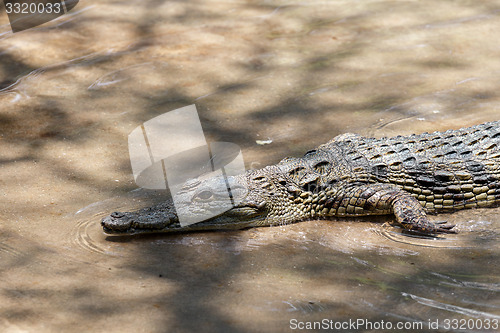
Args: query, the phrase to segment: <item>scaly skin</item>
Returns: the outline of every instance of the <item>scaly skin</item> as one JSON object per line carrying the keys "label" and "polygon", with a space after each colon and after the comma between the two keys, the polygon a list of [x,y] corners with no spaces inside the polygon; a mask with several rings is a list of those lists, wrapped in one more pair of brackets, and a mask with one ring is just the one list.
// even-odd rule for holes
{"label": "scaly skin", "polygon": [[[102,220],[103,230],[109,234],[126,234],[228,229],[239,229],[257,226],[269,226],[291,223],[314,218],[321,218],[393,214],[398,224],[410,231],[422,234],[451,233],[453,226],[431,223],[426,214],[469,208],[497,206],[500,202],[500,120],[458,130],[376,139],[363,137],[353,134],[343,134],[307,153],[301,158],[286,158],[276,165],[249,171],[241,175],[227,178],[236,203],[233,208],[217,216],[186,227],[181,227],[170,199],[155,206],[128,213],[113,213]],[[214,184],[224,181],[217,177],[203,180],[193,180],[181,190],[183,200],[178,208],[189,214],[196,214],[216,205],[220,195],[212,190]]]}

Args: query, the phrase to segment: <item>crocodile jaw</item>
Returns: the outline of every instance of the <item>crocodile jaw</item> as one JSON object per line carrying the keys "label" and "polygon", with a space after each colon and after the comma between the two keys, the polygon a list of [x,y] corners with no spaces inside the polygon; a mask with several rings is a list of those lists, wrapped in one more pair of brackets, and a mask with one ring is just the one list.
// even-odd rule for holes
{"label": "crocodile jaw", "polygon": [[175,213],[171,210],[162,213],[145,214],[140,211],[128,213],[115,212],[103,218],[101,222],[104,233],[110,235],[129,235],[153,233],[169,233],[193,231],[216,230],[235,230],[258,226],[266,225],[265,220],[266,212],[258,207],[236,207],[210,219],[186,226],[181,226]]}

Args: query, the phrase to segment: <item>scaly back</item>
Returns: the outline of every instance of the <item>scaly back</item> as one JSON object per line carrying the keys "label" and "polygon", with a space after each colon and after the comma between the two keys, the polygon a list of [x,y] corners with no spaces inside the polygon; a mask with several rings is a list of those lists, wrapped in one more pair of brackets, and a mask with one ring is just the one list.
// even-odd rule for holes
{"label": "scaly back", "polygon": [[343,134],[314,150],[307,153],[301,158],[286,158],[278,164],[302,189],[320,188],[338,183],[346,184],[351,183],[391,183],[410,193],[420,201],[427,211],[492,206],[500,202],[500,121],[496,121],[458,130],[453,130],[415,135],[375,139],[352,134]]}

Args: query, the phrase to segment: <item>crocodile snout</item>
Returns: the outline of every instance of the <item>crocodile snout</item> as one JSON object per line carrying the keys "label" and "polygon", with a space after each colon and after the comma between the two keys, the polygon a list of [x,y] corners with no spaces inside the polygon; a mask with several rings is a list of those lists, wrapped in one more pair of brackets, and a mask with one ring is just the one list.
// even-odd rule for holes
{"label": "crocodile snout", "polygon": [[114,212],[109,215],[105,217],[101,220],[101,224],[103,228],[106,233],[111,233],[119,231],[124,231],[128,230],[131,226],[133,221],[130,217],[127,217],[125,213],[119,212]]}

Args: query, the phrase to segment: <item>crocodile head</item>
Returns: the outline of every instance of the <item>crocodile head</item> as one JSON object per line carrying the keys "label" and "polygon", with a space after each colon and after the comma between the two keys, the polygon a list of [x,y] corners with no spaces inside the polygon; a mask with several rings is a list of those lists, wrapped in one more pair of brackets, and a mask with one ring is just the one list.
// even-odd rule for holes
{"label": "crocodile head", "polygon": [[[286,217],[291,215],[295,219],[303,214],[293,209],[289,211],[295,205],[287,204],[291,199],[277,173],[280,169],[268,167],[260,170],[250,171],[243,175],[191,180],[182,185],[177,193],[175,204],[171,199],[151,207],[144,208],[134,212],[115,212],[102,219],[101,224],[105,233],[110,234],[128,234],[174,232],[208,230],[241,229],[250,227],[270,225],[280,223],[287,223]],[[188,217],[190,224],[183,226],[179,220],[179,216]]]}

